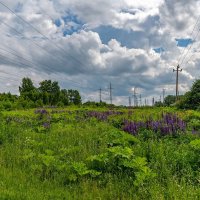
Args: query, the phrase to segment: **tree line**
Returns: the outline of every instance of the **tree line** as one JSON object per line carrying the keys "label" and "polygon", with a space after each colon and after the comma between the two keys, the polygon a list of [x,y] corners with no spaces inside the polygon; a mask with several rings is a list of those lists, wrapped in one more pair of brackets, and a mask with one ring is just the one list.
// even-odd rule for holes
{"label": "tree line", "polygon": [[165,96],[164,102],[155,102],[155,106],[161,107],[162,106],[175,106],[180,109],[189,109],[200,110],[200,80],[198,79],[196,80],[195,80],[190,90],[183,95],[180,95],[177,101],[176,98],[174,95],[168,95],[166,98]]}
{"label": "tree line", "polygon": [[77,105],[81,104],[81,97],[79,91],[70,89],[61,89],[57,81],[48,80],[44,80],[39,83],[39,87],[34,86],[33,82],[30,78],[26,77],[25,76],[22,80],[21,84],[19,87],[19,94],[21,95],[13,95],[10,93],[4,93],[0,94],[0,109],[4,109],[8,110],[20,108],[32,108],[46,106],[67,106],[72,104]]}
{"label": "tree line", "polygon": [[[39,87],[35,87],[32,80],[26,77],[22,79],[21,85],[19,87],[19,95],[14,95],[10,93],[4,93],[0,94],[0,110],[8,110],[29,108],[33,108],[47,106],[57,106],[59,107],[71,105],[78,105],[82,104],[81,95],[80,97],[79,91],[70,89],[61,89],[57,81],[45,80],[39,83]],[[193,84],[190,90],[183,95],[179,96],[179,100],[177,101],[175,95],[169,95],[165,97],[164,102],[155,102],[155,106],[161,107],[164,106],[175,106],[180,109],[193,109],[200,110],[200,80],[196,80]],[[113,105],[107,104],[104,102],[87,102],[82,105],[96,107],[100,107],[115,106]],[[120,107],[125,107],[124,105]]]}

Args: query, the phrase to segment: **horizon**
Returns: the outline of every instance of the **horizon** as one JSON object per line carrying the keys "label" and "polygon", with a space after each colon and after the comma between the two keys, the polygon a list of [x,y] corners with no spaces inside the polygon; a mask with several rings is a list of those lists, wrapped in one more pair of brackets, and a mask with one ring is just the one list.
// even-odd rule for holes
{"label": "horizon", "polygon": [[[148,3],[128,0],[120,0],[114,3],[110,0],[84,1],[53,0],[23,1],[0,0],[0,37],[1,41],[0,54],[0,86],[0,92],[10,92],[18,95],[18,88],[23,77],[30,77],[36,86],[43,80],[49,80],[58,81],[61,88],[74,89],[79,91],[84,101],[99,101],[99,88],[107,92],[111,82],[113,89],[113,103],[117,105],[128,105],[128,98],[134,94],[134,88],[137,88],[137,93],[148,99],[159,98],[165,88],[165,95],[176,95],[176,75],[173,71],[179,63],[182,70],[179,76],[179,95],[183,94],[189,90],[195,79],[200,79],[197,71],[200,60],[199,44],[200,18],[198,14],[200,2],[193,0],[189,1],[155,0],[149,0]],[[102,94],[102,100],[109,103],[109,93]]]}

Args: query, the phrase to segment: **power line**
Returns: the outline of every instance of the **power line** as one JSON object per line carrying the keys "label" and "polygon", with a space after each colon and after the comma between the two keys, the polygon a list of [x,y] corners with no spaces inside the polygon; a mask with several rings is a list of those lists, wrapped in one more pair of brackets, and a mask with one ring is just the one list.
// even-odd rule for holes
{"label": "power line", "polygon": [[[13,30],[18,34],[23,36],[23,38],[31,42],[38,47],[50,55],[51,55],[51,60],[52,58],[55,59],[60,62],[60,60],[56,57],[54,56],[56,55],[54,55],[48,51],[48,50],[41,46],[33,40],[32,39],[27,37],[16,29],[5,22],[1,21],[1,23]],[[63,58],[63,62],[64,61],[63,57],[59,56],[62,60]]]}
{"label": "power line", "polygon": [[139,97],[140,99],[140,106],[142,106],[142,97],[141,93]]}
{"label": "power line", "polygon": [[[7,76],[5,76],[1,75],[0,78],[3,78],[7,80],[5,81],[9,81],[10,83],[10,81],[15,83],[17,83],[15,82],[19,80],[14,78],[12,79],[11,79]],[[4,73],[7,75],[10,75],[6,73]]]}
{"label": "power line", "polygon": [[102,89],[100,87],[99,91],[100,103],[102,102]]}
{"label": "power line", "polygon": [[16,64],[20,66],[20,65],[26,67],[27,67],[27,65],[23,63],[22,63],[19,61],[18,60],[16,61],[7,57],[4,55],[0,54],[0,57],[6,61],[4,62],[9,62],[11,64],[16,66]]}
{"label": "power line", "polygon": [[[51,42],[53,42],[52,40],[51,40],[46,36],[42,33],[36,28],[31,24],[25,20],[20,16],[18,15],[11,9],[6,5],[4,3],[0,2],[0,4],[4,6],[6,8],[12,13],[25,23],[29,25],[31,27],[37,32],[41,35],[46,39]],[[63,48],[59,46],[54,42],[54,47],[55,46],[60,49],[63,51],[61,52],[65,51],[69,56],[69,53],[64,50],[66,49],[63,49]],[[78,62],[82,65],[84,64],[82,63],[77,59],[74,57],[70,55],[70,57],[77,61]],[[38,47],[42,48],[42,47],[38,45],[38,44],[34,42],[34,45],[35,43]],[[4,23],[5,24],[8,26],[9,26],[8,24]],[[83,85],[81,83],[77,83],[79,84]],[[10,26],[10,27],[14,29],[14,28]],[[19,33],[16,29],[15,30]],[[29,39],[30,41],[32,40],[30,39]],[[28,61],[27,58],[26,61]],[[48,50],[47,52],[49,53]],[[23,57],[22,59],[24,59]]]}
{"label": "power line", "polygon": [[[53,21],[55,20],[43,9],[39,6],[39,9],[42,10],[45,14],[47,16]],[[42,13],[40,10],[41,15]]]}
{"label": "power line", "polygon": [[[196,40],[200,32],[200,28],[198,28],[197,34],[196,34],[192,42],[190,46],[185,47],[180,56],[178,60],[178,64],[176,68],[177,69],[173,69],[173,72],[176,72],[176,100],[178,100],[179,93],[178,89],[179,79],[178,81],[179,77],[179,72],[182,72],[182,69],[180,69],[181,64],[182,65],[186,58],[190,50],[194,44],[194,42],[193,41],[197,41]],[[198,24],[200,17],[199,15],[198,19],[197,19],[193,29],[191,33],[191,38]],[[163,103],[164,101],[164,89],[163,91]],[[187,50],[185,54],[185,52],[186,48]],[[192,57],[191,55],[190,59]],[[182,62],[181,60],[182,57]]]}
{"label": "power line", "polygon": [[[0,50],[2,50],[15,56],[16,57],[17,57],[24,60],[26,62],[31,64],[30,66],[29,64],[30,68],[33,64],[33,66],[38,65],[38,63],[31,61],[21,56],[20,56],[17,54],[18,52],[8,47],[5,48],[7,48],[11,50],[12,51],[5,50],[7,49],[0,48]],[[84,84],[71,80],[72,79],[65,79],[67,78],[63,79],[66,80],[79,85],[82,85],[78,87],[81,88],[85,88],[95,90],[94,88],[86,87],[81,86]],[[47,65],[41,64],[49,69],[48,70],[48,71],[52,72],[50,71],[55,72],[52,70],[50,70],[50,67]],[[22,65],[27,66],[29,65],[27,65],[23,63],[21,63]],[[16,63],[13,61],[11,62],[14,64],[18,63],[16,61]],[[6,58],[9,60],[11,59]],[[14,52],[16,53],[13,53]]]}
{"label": "power line", "polygon": [[[46,39],[50,41],[51,42],[53,42],[52,40],[50,39],[36,28],[31,24],[25,20],[20,16],[18,15],[6,5],[4,3],[0,2],[0,4],[7,8],[7,9],[15,15],[25,23],[32,27],[32,28]],[[112,105],[112,91],[113,89],[110,82],[110,100]],[[72,58],[77,62],[79,62],[79,64],[83,65],[83,63],[81,61],[70,55],[71,59]],[[54,42],[56,44],[53,46],[55,46],[61,50],[66,52],[65,49],[64,49],[58,45],[56,45],[58,44]],[[68,55],[68,52],[67,53]],[[49,70],[50,72],[50,69]]]}
{"label": "power line", "polygon": [[163,102],[164,104],[165,94],[166,89],[163,89]]}
{"label": "power line", "polygon": [[[3,61],[4,59],[6,63],[10,63],[11,65],[15,65],[16,67],[16,63],[18,66],[23,66],[27,67],[27,65],[17,60],[17,61],[13,59],[11,59],[2,54],[0,54],[0,57]],[[6,74],[10,76],[18,77],[18,78],[22,79],[23,77],[21,75],[20,76],[18,72],[15,72],[15,74],[10,73],[3,70],[0,70],[0,72]],[[14,79],[18,81],[20,80]],[[27,76],[29,75],[24,75]],[[33,81],[35,81],[34,79]]]}
{"label": "power line", "polygon": [[[14,53],[2,48],[0,48],[0,50],[4,51],[13,55],[19,58],[24,60],[29,63],[31,63],[34,67],[35,64],[38,65],[38,63],[35,63],[25,58]],[[9,48],[11,50],[15,52],[13,49]]]}
{"label": "power line", "polygon": [[[68,52],[63,48],[56,43],[50,39],[39,30],[34,26],[30,23],[20,16],[14,11],[6,5],[4,3],[0,2],[0,4],[6,8],[18,18],[22,21],[27,24],[34,30],[41,35],[47,40],[55,44],[51,44],[54,46],[58,49],[60,49],[63,54],[65,52],[70,57],[78,63],[86,67],[87,69],[87,66],[85,65],[75,57],[69,54],[69,52]],[[65,54],[64,56],[66,56]]]}
{"label": "power line", "polygon": [[155,98],[153,96],[152,101],[152,106],[156,105],[155,104]]}
{"label": "power line", "polygon": [[115,88],[112,88],[111,82],[109,86],[110,96],[110,104],[112,104],[112,90]]}
{"label": "power line", "polygon": [[[87,87],[79,86],[75,85],[77,86],[74,87],[84,89],[89,89]],[[16,75],[6,72],[1,72],[3,73],[17,77],[16,76],[18,75],[14,74]],[[9,62],[13,64],[17,64],[13,61],[7,60]],[[17,76],[22,79],[24,77],[21,77]],[[19,81],[17,79],[14,80]],[[2,57],[1,54],[0,57]],[[70,79],[70,81],[71,81],[71,80]],[[73,85],[73,84],[72,83],[72,85]]]}
{"label": "power line", "polygon": [[[11,50],[12,51],[5,50],[7,49],[0,48],[1,50],[13,55],[18,58],[22,59],[28,63],[31,63],[31,65],[29,64],[30,66],[35,64],[35,63],[29,60],[24,58],[25,57],[20,56],[17,54],[18,52],[12,49],[7,47],[7,48]],[[12,60],[9,58],[5,56],[2,57],[8,62],[12,64],[16,65],[17,62],[18,65],[27,66],[27,64],[25,64],[22,62],[18,60],[16,61],[12,59]],[[82,83],[75,82],[71,80],[68,80],[73,82],[74,82],[74,83],[82,85]],[[79,88],[87,89],[90,87],[80,87],[79,85]],[[12,74],[5,72],[4,72],[2,72],[10,75]],[[102,91],[100,92],[107,95],[108,94],[104,93]],[[22,78],[21,76],[20,78]],[[14,52],[16,53],[13,53]]]}
{"label": "power line", "polygon": [[66,62],[65,58],[64,60],[62,56],[58,54],[59,58],[56,57],[58,56],[51,53],[45,48],[41,46],[33,40],[32,39],[27,37],[16,29],[5,22],[1,21],[1,23],[13,30],[18,34],[22,35],[24,39],[28,40],[41,49],[47,53],[52,57],[50,58],[55,60],[56,59],[59,63],[61,58],[63,61],[64,62]]}
{"label": "power line", "polygon": [[173,72],[176,72],[176,100],[178,100],[178,94],[179,96],[178,89],[178,84],[179,72],[182,72],[182,68],[181,70],[179,65],[178,64],[176,69],[177,70],[173,69]]}
{"label": "power line", "polygon": [[[181,63],[179,64],[182,65],[189,52],[192,47],[194,43],[192,43],[188,49],[185,55],[185,57],[183,57],[183,59]],[[197,38],[200,32],[200,29],[199,29],[197,34],[194,40],[194,42]]]}
{"label": "power line", "polygon": [[192,58],[194,55],[194,53],[192,53],[188,60],[184,63],[186,64],[189,63],[189,62]]}
{"label": "power line", "polygon": [[[197,19],[192,31],[190,35],[190,39],[191,38],[197,26],[200,19],[200,15],[198,18],[199,19]],[[178,60],[178,65],[180,62],[180,61],[184,54],[186,49],[188,48],[188,46],[184,48]],[[182,62],[183,62],[183,61],[182,60]],[[181,64],[182,64],[182,63],[181,62]]]}
{"label": "power line", "polygon": [[[11,49],[11,51],[10,51],[0,48],[2,50],[15,56],[16,57],[20,58],[24,60],[29,63],[34,64],[34,63],[23,57],[16,54],[17,52],[15,50]],[[23,63],[18,61],[18,60],[16,61],[5,56],[2,56],[2,54],[0,54],[0,57],[4,58],[6,61],[7,62],[8,62],[14,65],[19,64],[17,65],[22,65],[27,66],[27,65]],[[76,82],[65,78],[65,80],[72,82],[73,84],[75,84],[73,83],[78,84],[82,86],[75,86],[78,88],[85,89],[89,89],[94,90],[94,88],[87,87],[83,87],[82,84],[83,83]],[[2,72],[5,73],[9,75],[14,75],[7,72]],[[101,94],[103,94],[108,95],[102,91],[101,90]],[[16,53],[11,52],[13,51]],[[22,78],[21,75],[20,78]],[[16,76],[15,74],[14,76]]]}
{"label": "power line", "polygon": [[134,89],[134,96],[133,94],[134,100],[134,106],[137,107],[138,105],[137,99],[136,86]]}
{"label": "power line", "polygon": [[[47,50],[40,46],[36,43],[34,42],[30,39],[25,37],[27,39],[34,43],[36,45],[44,50],[48,53],[49,53]],[[2,22],[3,23],[7,26],[13,29],[18,33],[22,35],[21,33],[14,28],[10,26],[6,23]]]}
{"label": "power line", "polygon": [[131,107],[131,97],[129,95],[129,107]]}
{"label": "power line", "polygon": [[[180,57],[178,61],[178,65],[181,66],[185,60],[190,50],[194,44],[194,43],[196,40],[199,34],[200,30],[200,28],[198,28],[197,34],[195,36],[192,42],[189,46],[185,47],[182,53],[182,55],[180,55]],[[200,19],[200,15],[198,18],[199,19],[197,19],[192,32],[191,34],[191,38],[197,26]],[[187,51],[184,55],[184,53],[187,48]],[[182,57],[182,61],[180,63],[180,61]]]}

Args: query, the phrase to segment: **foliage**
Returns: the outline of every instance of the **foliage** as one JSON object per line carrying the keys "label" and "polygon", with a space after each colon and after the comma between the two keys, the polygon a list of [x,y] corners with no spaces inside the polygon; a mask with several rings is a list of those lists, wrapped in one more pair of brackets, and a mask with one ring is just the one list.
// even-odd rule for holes
{"label": "foliage", "polygon": [[184,108],[187,109],[199,109],[200,107],[200,80],[196,80],[193,84],[191,90],[186,93],[183,98],[178,104],[177,106],[182,109]]}
{"label": "foliage", "polygon": [[57,105],[62,107],[63,106],[67,106],[72,104],[76,105],[80,105],[81,103],[81,97],[78,91],[69,89],[69,90],[64,89],[60,89],[59,83],[55,81],[47,80],[41,81],[38,88],[35,87],[32,80],[29,78],[23,78],[22,81],[21,85],[19,87],[20,96],[14,95],[10,93],[6,94],[4,93],[0,94],[0,110],[26,109],[39,107],[48,106],[53,106]]}
{"label": "foliage", "polygon": [[120,171],[124,171],[122,172],[129,175],[131,180],[135,186],[139,186],[143,184],[147,180],[151,178],[155,177],[155,173],[153,173],[151,169],[147,166],[146,158],[134,155],[133,149],[130,147],[139,143],[139,140],[127,134],[123,134],[122,132],[114,132],[111,136],[111,140],[109,144],[108,142],[108,147],[104,153],[98,155],[90,156],[87,161],[90,161],[90,165],[96,170],[101,171],[101,173],[107,173],[111,172],[113,173],[117,173]]}
{"label": "foliage", "polygon": [[141,131],[139,130],[145,130],[143,129],[151,130],[155,133],[159,133],[159,134],[164,136],[169,135],[174,135],[179,134],[177,133],[181,131],[181,132],[185,131],[186,127],[186,125],[184,121],[178,118],[178,116],[169,113],[167,114],[162,114],[162,118],[159,120],[155,121],[151,119],[148,120],[144,122],[145,121],[136,122],[132,122],[125,120],[123,130],[131,134],[136,135]]}
{"label": "foliage", "polygon": [[156,101],[154,105],[154,106],[159,107],[163,107],[165,105],[160,101]]}
{"label": "foliage", "polygon": [[175,103],[176,101],[176,97],[173,95],[169,95],[165,97],[164,100],[164,104],[165,106],[169,106]]}
{"label": "foliage", "polygon": [[[104,107],[88,107],[70,106],[64,109],[53,106],[44,108],[15,111],[2,111],[0,117],[0,199],[88,199],[120,199],[124,200],[129,199],[200,199],[199,181],[200,173],[200,162],[199,155],[200,151],[199,126],[200,114],[196,111],[180,110],[178,111],[173,108],[144,108],[127,110],[125,107],[120,109],[115,107],[111,111]],[[134,123],[136,125],[143,124],[139,133],[134,135],[127,133],[122,130],[125,121]],[[160,129],[156,130],[154,126],[156,122],[159,122],[159,128],[173,125],[176,134],[167,134],[163,137],[158,137]]]}
{"label": "foliage", "polygon": [[19,86],[19,89],[20,95],[24,96],[22,95],[28,96],[28,94],[32,94],[30,93],[36,90],[36,89],[33,84],[32,80],[29,78],[24,78],[23,77],[21,86]]}
{"label": "foliage", "polygon": [[89,107],[87,106],[96,107],[106,107],[107,106],[106,102],[92,102],[94,101],[90,102],[92,101],[88,101],[84,103],[83,104],[83,105]]}

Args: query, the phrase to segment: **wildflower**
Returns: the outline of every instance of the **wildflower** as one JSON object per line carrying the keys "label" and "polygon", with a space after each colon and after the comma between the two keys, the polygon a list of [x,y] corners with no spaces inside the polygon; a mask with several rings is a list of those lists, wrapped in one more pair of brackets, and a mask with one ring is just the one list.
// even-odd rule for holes
{"label": "wildflower", "polygon": [[175,134],[179,131],[185,131],[186,127],[186,123],[177,117],[177,115],[167,114],[166,115],[162,114],[162,116],[161,120],[157,121],[154,121],[152,117],[148,120],[145,122],[132,122],[125,120],[123,130],[131,134],[135,134],[134,135],[138,134],[138,133],[141,128],[145,128],[149,130],[151,130],[155,132],[160,132],[162,136],[166,135]]}
{"label": "wildflower", "polygon": [[50,123],[48,122],[44,122],[43,125],[44,128],[49,129],[50,129]]}

